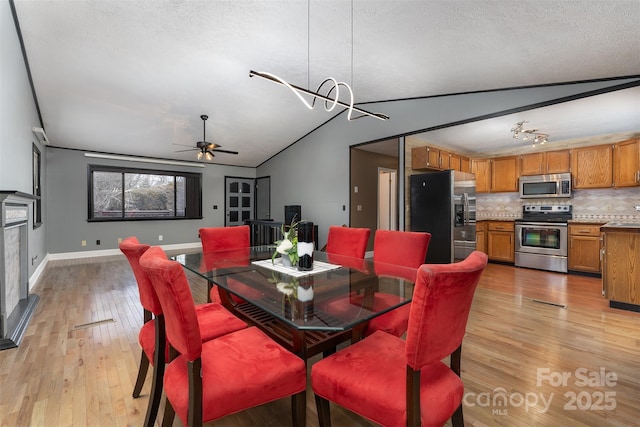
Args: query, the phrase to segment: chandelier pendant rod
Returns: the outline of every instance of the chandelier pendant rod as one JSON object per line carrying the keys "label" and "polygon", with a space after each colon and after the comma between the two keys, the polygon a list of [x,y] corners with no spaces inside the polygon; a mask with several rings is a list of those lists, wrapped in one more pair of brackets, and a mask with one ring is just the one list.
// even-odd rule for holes
{"label": "chandelier pendant rod", "polygon": [[262,78],[284,86],[287,86],[305,94],[339,105],[347,109],[349,109],[370,117],[376,118],[380,120],[388,120],[390,116],[380,113],[373,113],[324,95],[311,91],[290,83],[284,83],[279,79],[269,74],[250,70],[249,77],[257,76]]}

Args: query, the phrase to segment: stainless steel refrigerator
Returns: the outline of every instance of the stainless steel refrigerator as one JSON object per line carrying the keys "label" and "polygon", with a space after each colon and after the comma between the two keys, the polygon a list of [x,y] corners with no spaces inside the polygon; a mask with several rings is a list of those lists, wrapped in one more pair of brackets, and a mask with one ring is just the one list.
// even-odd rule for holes
{"label": "stainless steel refrigerator", "polygon": [[446,171],[421,174],[410,176],[411,197],[410,202],[410,230],[428,232],[432,235],[426,258],[426,263],[449,263],[461,260],[465,258],[476,249],[476,202],[475,179],[474,174],[450,170]]}

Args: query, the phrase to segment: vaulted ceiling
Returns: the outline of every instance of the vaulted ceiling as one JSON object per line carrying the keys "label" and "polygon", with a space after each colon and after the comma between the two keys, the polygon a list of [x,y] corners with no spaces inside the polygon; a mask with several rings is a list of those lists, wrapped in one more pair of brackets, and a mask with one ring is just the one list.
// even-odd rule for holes
{"label": "vaulted ceiling", "polygon": [[[303,0],[244,1],[114,0],[47,1],[13,0],[45,129],[51,145],[85,150],[186,160],[194,160],[195,152],[176,152],[193,147],[204,136],[200,114],[208,114],[206,139],[240,155],[218,153],[212,162],[255,167],[323,124],[349,126],[339,108],[327,113],[320,104],[311,112],[286,88],[256,77],[249,79],[249,70],[271,72],[293,84],[313,89],[329,75],[352,86],[356,105],[387,114],[384,101],[438,96],[460,93],[625,77],[630,88],[430,132],[429,141],[469,153],[500,151],[513,145],[509,130],[520,119],[551,135],[551,140],[565,140],[621,132],[640,132],[640,38],[637,31],[640,14],[640,3],[636,0],[599,1],[533,0],[378,1],[374,0],[335,1]],[[403,132],[410,133],[427,127],[414,118]],[[389,136],[398,135],[398,126],[390,126]],[[419,118],[421,111],[410,111]]]}

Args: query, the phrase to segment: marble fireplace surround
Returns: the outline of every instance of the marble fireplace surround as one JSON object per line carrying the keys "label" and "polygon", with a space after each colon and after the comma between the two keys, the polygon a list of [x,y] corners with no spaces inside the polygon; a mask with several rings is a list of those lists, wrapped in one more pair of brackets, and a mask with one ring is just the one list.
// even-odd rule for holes
{"label": "marble fireplace surround", "polygon": [[38,295],[29,295],[28,272],[28,231],[30,206],[36,198],[32,195],[15,191],[0,191],[0,204],[1,208],[0,227],[0,350],[17,347],[20,343],[38,300]]}

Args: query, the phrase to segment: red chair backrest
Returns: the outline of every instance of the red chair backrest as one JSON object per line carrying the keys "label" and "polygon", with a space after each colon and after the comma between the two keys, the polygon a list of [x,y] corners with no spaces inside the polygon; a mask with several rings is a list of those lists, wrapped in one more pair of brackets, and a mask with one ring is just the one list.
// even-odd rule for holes
{"label": "red chair backrest", "polygon": [[132,269],[138,285],[141,305],[147,310],[156,315],[162,314],[162,307],[154,289],[149,279],[140,266],[140,258],[151,246],[147,244],[141,244],[136,237],[131,236],[124,239],[118,246],[128,260]]}
{"label": "red chair backrest", "polygon": [[325,251],[330,254],[339,255],[355,258],[364,258],[371,230],[368,228],[358,228],[334,226],[329,226],[327,242]]}
{"label": "red chair backrest", "polygon": [[408,267],[417,268],[424,264],[429,244],[431,237],[431,233],[387,230],[377,230],[374,239],[374,262],[389,264],[394,264]]}
{"label": "red chair backrest", "polygon": [[406,341],[406,355],[408,365],[417,370],[428,364],[441,360],[457,349],[462,342],[474,293],[482,273],[487,264],[487,255],[479,251],[474,251],[463,261],[450,264],[426,264],[419,268],[412,298]]}
{"label": "red chair backrest", "polygon": [[157,294],[163,309],[166,329],[166,335],[169,342],[179,353],[191,361],[200,357],[202,349],[201,336],[194,302],[186,276],[182,267],[178,262],[168,260],[163,250],[159,247],[154,246],[147,250],[140,259],[140,265],[149,278]]}
{"label": "red chair backrest", "polygon": [[222,227],[214,227],[200,228],[199,233],[203,248],[203,252],[209,252],[222,251],[231,249],[246,248],[250,247],[250,228],[247,224],[242,226]]}

